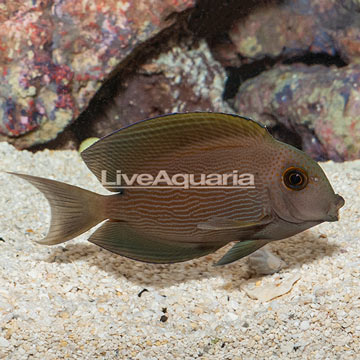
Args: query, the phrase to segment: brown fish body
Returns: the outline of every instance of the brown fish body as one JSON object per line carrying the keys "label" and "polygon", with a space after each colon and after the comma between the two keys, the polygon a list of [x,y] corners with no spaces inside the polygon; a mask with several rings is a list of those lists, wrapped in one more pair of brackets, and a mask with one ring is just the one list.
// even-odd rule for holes
{"label": "brown fish body", "polygon": [[[117,194],[109,196],[101,196],[76,187],[50,180],[24,175],[19,175],[39,188],[49,200],[52,208],[52,221],[48,235],[41,243],[54,244],[71,239],[103,220],[108,220],[91,235],[90,241],[111,251],[137,260],[162,263],[184,261],[210,253],[230,242],[237,241],[236,245],[220,260],[219,264],[229,263],[249,254],[270,241],[286,238],[325,221],[337,220],[337,212],[344,202],[340,196],[335,194],[319,165],[302,152],[271,137],[265,128],[251,120],[231,115],[211,113],[189,113],[185,114],[174,114],[141,122],[112,134],[100,140],[82,153],[83,159],[94,174],[102,181],[106,172],[105,187]],[[212,186],[169,187],[164,185],[144,187],[138,186],[123,189],[116,181],[120,171],[130,177],[143,173],[154,178],[163,170],[171,178],[178,174],[185,176],[192,174],[198,182],[202,175],[227,174],[230,182],[239,174],[251,175],[252,183],[242,187],[216,184]]]}
{"label": "brown fish body", "polygon": [[[235,188],[208,188],[200,187],[185,189],[179,188],[175,189],[159,188],[135,189],[126,189],[121,197],[110,197],[108,202],[109,210],[108,215],[110,219],[127,221],[134,228],[154,234],[158,237],[169,236],[182,242],[209,242],[218,241],[219,235],[215,232],[205,232],[196,226],[200,223],[206,222],[210,217],[224,217],[235,220],[240,217],[245,219],[250,207],[252,211],[252,216],[261,219],[266,214],[270,213],[270,209],[265,209],[269,200],[260,177],[255,179],[255,187],[243,189]],[[180,173],[193,174],[231,174],[234,168],[240,173],[252,173],[256,170],[254,164],[242,160],[252,157],[250,152],[237,149],[224,150],[218,149],[215,154],[211,151],[204,154],[200,151],[195,154],[188,154],[180,157],[175,161],[162,164],[163,169],[167,169],[169,176]],[[235,241],[239,230],[229,232],[229,236],[225,238],[222,236],[220,243],[225,244],[231,241]],[[150,169],[144,169],[144,173],[153,171]]]}

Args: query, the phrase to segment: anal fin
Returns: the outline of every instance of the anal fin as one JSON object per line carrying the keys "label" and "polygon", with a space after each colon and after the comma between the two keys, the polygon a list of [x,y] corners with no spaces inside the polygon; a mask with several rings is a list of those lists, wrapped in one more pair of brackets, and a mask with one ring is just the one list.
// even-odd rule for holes
{"label": "anal fin", "polygon": [[190,243],[184,244],[185,243],[169,242],[167,243],[155,240],[145,234],[139,232],[132,228],[125,222],[117,222],[108,220],[90,236],[89,241],[114,253],[139,261],[154,263],[172,263],[186,261],[206,255],[215,251],[225,244],[208,246]]}

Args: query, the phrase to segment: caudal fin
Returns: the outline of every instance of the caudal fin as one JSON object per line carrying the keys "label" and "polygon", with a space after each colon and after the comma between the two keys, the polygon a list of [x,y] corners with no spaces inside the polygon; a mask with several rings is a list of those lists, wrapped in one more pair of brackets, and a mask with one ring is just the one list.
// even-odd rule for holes
{"label": "caudal fin", "polygon": [[9,173],[17,176],[29,182],[44,194],[49,202],[51,209],[51,224],[47,236],[38,242],[42,244],[51,245],[62,243],[75,237],[81,234],[105,219],[104,210],[104,196],[100,195],[78,187],[53,180],[43,178],[34,176],[9,172]]}

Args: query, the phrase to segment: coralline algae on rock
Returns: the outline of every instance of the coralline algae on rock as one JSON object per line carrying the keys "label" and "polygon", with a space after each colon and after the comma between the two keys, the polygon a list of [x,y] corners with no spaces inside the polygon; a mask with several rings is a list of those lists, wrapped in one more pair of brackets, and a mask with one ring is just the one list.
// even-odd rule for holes
{"label": "coralline algae on rock", "polygon": [[243,83],[240,87],[236,97],[235,106],[237,112],[254,118],[269,125],[280,124],[289,131],[294,132],[302,139],[302,149],[315,158],[326,158],[338,161],[356,159],[360,157],[360,65],[351,65],[341,68],[334,67],[330,68],[321,65],[307,66],[298,64],[290,66],[279,66]]}
{"label": "coralline algae on rock", "polygon": [[109,73],[140,44],[149,39],[173,23],[167,19],[170,14],[183,11],[194,6],[194,0],[164,0],[154,2],[150,0],[97,0],[93,1],[83,0],[76,1],[68,0],[29,0],[25,1],[7,0],[0,5],[0,140],[6,140],[21,148],[48,141],[52,139],[83,110]]}

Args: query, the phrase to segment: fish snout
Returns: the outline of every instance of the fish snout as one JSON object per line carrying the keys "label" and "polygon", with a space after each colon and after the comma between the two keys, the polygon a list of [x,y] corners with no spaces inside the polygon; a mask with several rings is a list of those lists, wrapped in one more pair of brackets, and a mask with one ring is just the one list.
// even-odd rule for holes
{"label": "fish snout", "polygon": [[335,196],[335,200],[330,207],[327,216],[325,220],[330,222],[337,221],[339,220],[339,216],[338,212],[340,208],[344,206],[345,202],[344,198],[341,196],[337,194]]}
{"label": "fish snout", "polygon": [[337,209],[338,210],[344,206],[345,202],[344,198],[338,194],[336,194],[335,204]]}

